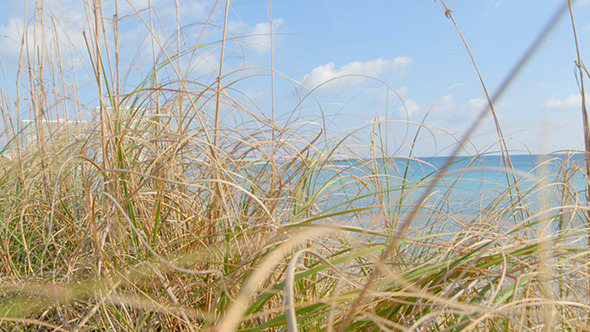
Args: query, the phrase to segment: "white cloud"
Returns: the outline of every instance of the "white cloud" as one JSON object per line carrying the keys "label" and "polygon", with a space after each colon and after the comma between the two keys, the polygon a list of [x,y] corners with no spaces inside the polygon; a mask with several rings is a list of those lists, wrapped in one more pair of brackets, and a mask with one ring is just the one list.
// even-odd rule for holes
{"label": "white cloud", "polygon": [[250,29],[248,23],[247,23],[243,21],[229,21],[227,27],[228,33],[235,35],[247,34],[248,29]]}
{"label": "white cloud", "polygon": [[503,5],[503,1],[501,0],[497,0],[492,2],[491,3],[492,8],[497,10],[498,9],[502,7]]}
{"label": "white cloud", "polygon": [[398,88],[389,88],[391,87],[384,88],[382,85],[377,87],[371,87],[363,90],[376,96],[376,101],[384,103],[389,102],[396,100],[405,100],[409,94],[409,89],[405,86]]}
{"label": "white cloud", "polygon": [[[466,102],[460,101],[455,101],[455,94],[447,94],[437,99],[431,108],[433,113],[442,114],[453,120],[460,121],[469,121],[473,119],[475,114],[479,114],[482,109],[487,106],[488,102],[486,98],[477,98],[471,99]],[[505,106],[507,102],[501,102],[498,106]]]}
{"label": "white cloud", "polygon": [[[269,22],[262,22],[252,26],[245,22],[241,21],[228,22],[228,31],[237,36],[243,36],[240,40],[243,44],[245,46],[257,53],[261,55],[270,51],[271,43],[270,32],[271,34],[271,26]],[[276,35],[284,24],[284,20],[279,18],[272,20],[272,32],[274,36],[274,42],[275,44],[280,40],[280,36]]]}
{"label": "white cloud", "polygon": [[190,57],[185,57],[181,58],[180,67],[180,71],[185,74],[190,74],[199,76],[206,75],[217,75],[219,68],[219,56],[217,53],[209,52],[202,52],[195,56],[194,58]]}
{"label": "white cloud", "polygon": [[207,3],[204,1],[189,1],[187,2],[183,2],[179,4],[179,13],[182,19],[191,19],[191,22],[205,17],[210,13],[207,9]]}
{"label": "white cloud", "polygon": [[314,88],[326,82],[336,78],[341,78],[334,84],[343,85],[355,84],[363,80],[363,78],[355,75],[362,75],[377,78],[388,72],[393,72],[401,75],[413,60],[412,58],[405,56],[400,56],[390,60],[379,58],[371,61],[363,62],[358,61],[352,62],[337,68],[334,63],[330,63],[316,67],[310,73],[305,75],[302,82],[309,88]]}
{"label": "white cloud", "polygon": [[[271,43],[271,26],[269,22],[262,23],[257,23],[251,32],[251,36],[247,37],[246,41],[254,50],[260,54],[263,54],[270,51]],[[272,19],[272,31],[274,35],[284,23],[284,19]],[[274,38],[276,39],[276,35]]]}
{"label": "white cloud", "polygon": [[[88,60],[86,42],[82,33],[84,30],[92,39],[92,3],[87,1],[73,0],[44,0],[45,26],[37,25],[37,33],[39,37],[43,31],[47,48],[60,46],[63,63],[77,63]],[[175,6],[164,0],[127,0],[119,2],[118,13],[120,20],[119,33],[121,37],[121,48],[129,55],[141,48],[143,58],[150,59],[145,53],[151,51],[151,44],[146,48],[143,44],[146,38],[151,40],[151,35],[139,15],[148,20],[149,13],[145,11],[150,5],[155,14],[155,26],[163,25],[163,29],[153,29],[158,38],[165,45],[170,32],[166,28],[175,29],[176,25]],[[27,32],[27,43],[25,47],[30,51],[35,50],[33,43],[33,35],[35,24],[33,18],[34,8],[33,4],[29,4],[30,8],[26,27],[23,26],[24,19],[21,15],[10,18],[4,25],[0,25],[0,48],[3,52],[1,57],[7,66],[13,65],[18,59],[24,27]],[[207,1],[180,2],[179,12],[182,18],[189,18],[193,21],[199,20],[208,14]],[[106,19],[106,33],[109,40],[113,40],[112,29],[110,22],[115,12],[115,1],[103,1],[103,13]],[[73,50],[77,51],[82,59],[69,59],[71,52],[73,57],[78,57]],[[113,49],[113,42],[109,46]]]}
{"label": "white cloud", "polygon": [[486,99],[482,98],[477,98],[469,100],[469,104],[474,108],[478,109],[482,109],[484,107],[488,105],[488,101]]}
{"label": "white cloud", "polygon": [[408,88],[404,86],[405,87],[402,87],[398,89],[396,89],[397,94],[399,94],[402,98],[408,95]]}
{"label": "white cloud", "polygon": [[[119,1],[119,5],[118,9],[119,13],[119,17],[127,15],[132,15],[142,11],[143,10],[149,8],[150,4],[147,0],[127,0],[125,1]],[[114,12],[114,1],[110,1],[103,4],[103,9],[106,15],[111,16]],[[159,1],[153,0],[151,2],[152,9],[153,8],[157,7]]]}
{"label": "white cloud", "polygon": [[[472,122],[476,120],[478,115],[487,102],[487,100],[483,98],[476,98],[465,101],[461,100],[456,100],[454,94],[447,94],[440,97],[434,102],[430,108],[430,113],[429,118],[435,126],[456,132],[463,132]],[[481,122],[489,122],[490,118],[484,118]]]}
{"label": "white cloud", "polygon": [[265,97],[269,95],[269,91],[266,89],[261,89],[253,87],[252,87],[245,89],[244,93],[250,100],[255,101],[258,99]]}
{"label": "white cloud", "polygon": [[8,24],[4,26],[0,26],[0,48],[4,51],[2,51],[4,60],[8,58],[13,61],[18,59],[19,49],[20,49],[19,45],[21,41],[22,36],[23,24],[23,18],[13,18],[9,20]]}
{"label": "white cloud", "polygon": [[549,108],[553,109],[564,108],[570,108],[581,107],[581,95],[579,94],[573,94],[561,99],[551,99],[546,103],[546,107]]}
{"label": "white cloud", "polygon": [[408,117],[410,117],[421,109],[417,101],[410,99],[404,101],[405,106],[405,108],[403,104],[402,106],[398,107],[398,112],[405,115],[406,113]]}
{"label": "white cloud", "polygon": [[[2,51],[3,60],[7,66],[16,67],[19,57],[23,36],[25,37],[24,52],[32,52],[42,48],[46,56],[51,59],[50,52],[57,53],[59,48],[62,61],[65,65],[72,63],[76,64],[82,62],[73,50],[77,50],[80,54],[85,55],[86,43],[82,34],[82,30],[85,22],[81,11],[77,8],[72,8],[67,9],[59,8],[60,13],[60,17],[53,17],[48,15],[43,26],[38,22],[35,28],[35,22],[30,19],[25,27],[24,23],[24,18],[21,16],[14,17],[9,20],[6,25],[0,25],[0,48]],[[35,42],[35,32],[38,36]]]}
{"label": "white cloud", "polygon": [[[31,52],[41,45],[41,36],[45,37],[43,42],[47,49],[55,50],[59,45],[63,63],[80,62],[81,59],[68,58],[72,50],[72,57],[76,58],[75,51],[79,53],[82,58],[87,59],[87,51],[86,42],[82,33],[85,29],[91,37],[90,26],[93,22],[92,15],[92,4],[84,1],[74,0],[46,0],[43,2],[44,8],[44,27],[38,22],[35,27],[34,16],[34,5],[29,2],[29,17],[25,18],[21,15],[10,18],[6,25],[0,25],[0,47],[3,51],[3,58],[12,61],[18,60],[18,56],[24,28],[26,32],[27,42],[24,49]],[[129,0],[120,2],[119,11],[119,18],[135,12],[132,8],[131,3],[138,11],[148,6],[148,0]],[[103,14],[108,19],[112,18],[114,11],[114,1],[105,1],[103,5]],[[34,45],[34,33],[36,27],[38,42]],[[162,0],[152,0],[152,5],[157,2]],[[107,34],[110,34],[110,27],[107,27]],[[27,26],[22,25],[26,18]],[[24,13],[24,6],[21,12]]]}
{"label": "white cloud", "polygon": [[454,95],[452,94],[447,94],[437,99],[431,108],[431,109],[433,113],[437,113],[452,114],[457,108],[457,106],[454,99]]}

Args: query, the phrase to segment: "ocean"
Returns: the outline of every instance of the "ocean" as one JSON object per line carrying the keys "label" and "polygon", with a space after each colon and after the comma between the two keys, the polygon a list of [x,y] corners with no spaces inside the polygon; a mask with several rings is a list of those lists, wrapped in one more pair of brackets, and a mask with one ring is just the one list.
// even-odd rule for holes
{"label": "ocean", "polygon": [[[584,154],[563,154],[546,155],[511,155],[512,169],[506,166],[502,157],[497,155],[481,155],[473,157],[455,157],[447,169],[441,172],[449,157],[406,158],[400,157],[373,159],[345,159],[318,164],[297,180],[304,186],[299,189],[293,206],[302,210],[312,211],[314,216],[322,215],[338,222],[364,226],[363,223],[378,220],[399,220],[412,211],[425,196],[424,202],[419,209],[418,224],[432,224],[434,220],[445,216],[470,220],[477,218],[488,211],[512,213],[517,210],[507,208],[516,204],[533,211],[549,206],[586,203],[587,186]],[[512,215],[506,218],[525,218]],[[435,184],[429,189],[431,183]]]}

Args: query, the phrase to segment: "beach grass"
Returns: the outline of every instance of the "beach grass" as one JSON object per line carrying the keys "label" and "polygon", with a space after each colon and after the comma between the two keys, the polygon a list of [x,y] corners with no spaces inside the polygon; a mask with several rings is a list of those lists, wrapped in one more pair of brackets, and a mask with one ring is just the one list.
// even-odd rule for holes
{"label": "beach grass", "polygon": [[[1,92],[5,142],[0,167],[0,329],[10,331],[154,330],[169,331],[378,331],[469,331],[588,330],[590,325],[590,221],[586,187],[579,188],[575,179],[588,183],[588,162],[576,157],[590,150],[549,155],[532,171],[515,170],[497,118],[498,150],[458,158],[472,134],[460,135],[420,123],[380,119],[347,134],[334,132],[324,116],[305,117],[300,106],[315,107],[315,114],[322,114],[322,106],[308,89],[287,117],[273,111],[278,103],[273,95],[272,115],[261,110],[239,87],[260,76],[299,84],[270,68],[224,69],[224,51],[239,44],[246,36],[231,36],[223,23],[217,41],[186,47],[174,37],[163,37],[152,19],[155,7],[134,15],[143,19],[153,49],[150,70],[146,73],[131,66],[127,69],[119,51],[119,18],[104,18],[99,0],[88,3],[85,34],[87,74],[96,90],[96,116],[84,122],[87,110],[75,100],[77,80],[63,67],[62,54],[71,53],[70,45],[57,42],[53,48],[37,41],[39,53],[22,48],[15,89]],[[460,210],[451,209],[459,183],[474,181],[465,175],[476,168],[478,157],[495,152],[503,157],[503,184],[462,203]],[[429,144],[444,135],[458,142],[446,165],[433,165],[413,154],[416,144]],[[186,69],[202,52],[211,52],[222,59],[213,76],[195,75]],[[54,18],[41,1],[34,14],[35,38],[57,41],[58,28],[46,30],[41,17]],[[408,132],[399,148],[392,149],[388,140],[401,124]],[[489,107],[481,112],[488,115],[500,94],[487,94]],[[443,1],[440,13],[452,19],[452,13]],[[462,170],[451,167],[459,161],[467,164]],[[581,81],[589,77],[580,67]],[[208,21],[201,34],[209,32]]]}

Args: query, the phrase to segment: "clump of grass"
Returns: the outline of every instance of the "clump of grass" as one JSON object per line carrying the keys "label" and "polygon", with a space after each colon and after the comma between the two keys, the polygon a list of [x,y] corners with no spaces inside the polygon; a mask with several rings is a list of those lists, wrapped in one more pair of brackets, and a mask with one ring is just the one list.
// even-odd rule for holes
{"label": "clump of grass", "polygon": [[[85,38],[99,106],[95,121],[49,121],[70,116],[65,87],[71,81],[61,65],[60,48],[41,48],[36,61],[21,59],[19,73],[28,72],[28,105],[18,88],[13,103],[2,100],[7,158],[0,159],[0,328],[8,330],[280,330],[469,330],[588,329],[588,294],[588,210],[585,194],[575,183],[588,180],[584,165],[574,153],[549,156],[526,174],[514,169],[506,145],[500,145],[504,162],[498,170],[506,180],[451,209],[462,184],[475,181],[468,176],[486,152],[461,159],[453,155],[443,166],[413,156],[413,147],[439,135],[454,135],[423,124],[404,123],[412,134],[394,155],[387,146],[388,135],[400,122],[381,120],[370,126],[372,142],[364,142],[361,129],[345,136],[335,136],[323,122],[295,117],[283,122],[273,114],[269,117],[233,87],[261,73],[252,67],[227,73],[222,64],[214,75],[198,78],[182,68],[207,47],[181,48],[182,42],[157,37],[154,7],[134,14],[152,36],[152,69],[130,88],[122,77],[118,26],[125,18],[105,19],[100,0],[89,5]],[[207,46],[221,49],[221,65],[230,41],[225,22],[219,40]],[[23,128],[20,115],[25,105],[34,109],[31,127]],[[46,17],[42,5],[36,7],[35,17]],[[42,79],[48,67],[55,68],[50,79]],[[72,117],[80,119],[83,111],[78,104]],[[273,68],[262,73],[279,80]],[[358,151],[370,151],[369,158],[358,158]],[[464,167],[451,171],[452,163],[465,163]],[[461,147],[470,137],[455,137]],[[199,35],[210,32],[209,21]],[[452,14],[443,2],[444,12],[450,19]],[[106,37],[107,25],[116,32]],[[33,28],[45,28],[41,20]],[[492,109],[495,97],[487,97]]]}

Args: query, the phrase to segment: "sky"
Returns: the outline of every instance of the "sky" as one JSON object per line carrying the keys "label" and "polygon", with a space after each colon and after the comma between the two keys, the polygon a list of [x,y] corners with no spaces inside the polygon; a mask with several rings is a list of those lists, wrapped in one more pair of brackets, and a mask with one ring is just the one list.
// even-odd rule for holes
{"label": "sky", "polygon": [[[366,133],[378,121],[389,121],[389,146],[403,150],[419,127],[421,140],[415,145],[415,154],[422,156],[449,154],[458,138],[468,130],[486,103],[484,93],[471,60],[452,21],[445,16],[445,10],[440,1],[428,0],[273,0],[232,0],[230,6],[227,28],[229,39],[224,61],[225,82],[239,81],[231,86],[244,98],[252,101],[259,112],[270,118],[274,104],[276,122],[287,124],[294,119],[324,121],[331,131],[341,134],[354,133],[371,140]],[[565,16],[494,107],[509,148],[517,153],[546,153],[562,150],[583,150],[581,99],[575,72],[576,50],[569,16]],[[179,47],[189,49],[202,45],[185,60],[183,69],[199,80],[212,85],[218,72],[225,4],[222,0],[213,11],[215,1],[178,0],[180,23],[176,19],[176,0],[118,0],[124,66],[129,69],[125,78],[129,92],[151,71],[154,56],[161,59]],[[474,56],[488,90],[492,96],[544,26],[562,4],[562,0],[446,0],[448,5]],[[98,97],[89,69],[89,58],[82,32],[88,31],[87,8],[82,0],[45,0],[47,39],[62,43],[66,77],[76,77],[77,94],[64,99],[75,99],[88,110],[98,106]],[[34,0],[25,18],[25,1],[0,0],[0,86],[5,104],[14,103],[16,72],[19,55],[19,44],[24,26],[32,27]],[[464,154],[499,151],[496,130],[489,115],[479,126]],[[582,60],[586,60],[590,51],[590,0],[580,0],[573,6]],[[105,15],[112,18],[115,0],[103,2]],[[163,44],[154,46],[147,26],[151,20],[156,29],[151,31]],[[199,40],[203,25],[212,11],[210,25]],[[269,74],[272,63],[275,71],[274,90]],[[21,114],[22,118],[30,118],[31,114]]]}

